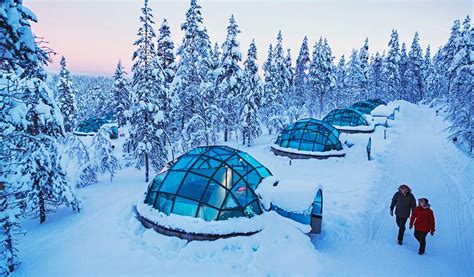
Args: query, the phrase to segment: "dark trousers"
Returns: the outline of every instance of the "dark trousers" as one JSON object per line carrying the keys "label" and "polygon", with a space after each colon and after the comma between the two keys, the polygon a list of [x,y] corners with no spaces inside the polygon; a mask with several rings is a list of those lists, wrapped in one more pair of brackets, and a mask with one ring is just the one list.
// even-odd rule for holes
{"label": "dark trousers", "polygon": [[426,242],[426,237],[428,233],[429,232],[423,232],[416,230],[414,232],[415,239],[416,238],[420,244],[420,246],[419,251],[423,253],[425,252]]}
{"label": "dark trousers", "polygon": [[397,225],[399,228],[398,237],[398,241],[403,241],[404,233],[406,229],[406,223],[408,218],[398,217],[397,215],[396,220]]}

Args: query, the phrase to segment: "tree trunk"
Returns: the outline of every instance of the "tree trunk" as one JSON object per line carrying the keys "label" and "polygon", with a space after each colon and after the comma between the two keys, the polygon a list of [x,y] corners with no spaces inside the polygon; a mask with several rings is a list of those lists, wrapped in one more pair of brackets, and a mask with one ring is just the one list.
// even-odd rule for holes
{"label": "tree trunk", "polygon": [[45,206],[44,195],[42,191],[40,191],[39,194],[39,209],[40,223],[44,223],[46,219],[46,213]]}
{"label": "tree trunk", "polygon": [[224,126],[224,141],[227,142],[228,140],[228,131],[227,126]]}
{"label": "tree trunk", "polygon": [[148,182],[149,180],[149,162],[148,153],[145,153],[145,182]]}

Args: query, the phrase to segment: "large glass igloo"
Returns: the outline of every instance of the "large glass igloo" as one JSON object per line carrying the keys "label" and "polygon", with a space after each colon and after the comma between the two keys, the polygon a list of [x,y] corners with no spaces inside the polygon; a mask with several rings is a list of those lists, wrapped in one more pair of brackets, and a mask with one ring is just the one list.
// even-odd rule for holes
{"label": "large glass igloo", "polygon": [[363,114],[370,114],[372,110],[376,108],[378,105],[375,103],[367,101],[358,101],[349,107],[358,111]]}
{"label": "large glass igloo", "polygon": [[167,170],[158,175],[149,185],[144,202],[166,215],[173,214],[192,217],[201,218],[207,221],[218,220],[223,220],[233,217],[251,217],[262,213],[259,200],[255,190],[261,181],[271,175],[270,171],[247,153],[225,146],[208,146],[196,148],[178,158],[169,165]]}
{"label": "large glass igloo", "polygon": [[299,120],[285,128],[278,137],[272,150],[275,154],[288,156],[291,158],[326,158],[332,156],[343,156],[343,153],[336,152],[344,149],[339,139],[340,132],[334,127],[323,121],[311,118]]}
{"label": "large glass igloo", "polygon": [[109,122],[105,119],[93,116],[93,117],[79,123],[74,132],[75,134],[80,135],[88,135],[96,133],[100,129],[102,125],[103,125]]}

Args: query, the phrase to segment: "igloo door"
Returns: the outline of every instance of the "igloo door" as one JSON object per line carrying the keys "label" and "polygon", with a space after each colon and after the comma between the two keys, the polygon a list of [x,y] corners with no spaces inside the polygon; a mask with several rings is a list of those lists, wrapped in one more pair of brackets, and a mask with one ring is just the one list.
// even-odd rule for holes
{"label": "igloo door", "polygon": [[322,191],[323,190],[319,189],[316,195],[312,205],[311,216],[311,229],[312,227],[311,233],[313,233],[320,234],[321,232],[322,221],[323,201],[323,196]]}

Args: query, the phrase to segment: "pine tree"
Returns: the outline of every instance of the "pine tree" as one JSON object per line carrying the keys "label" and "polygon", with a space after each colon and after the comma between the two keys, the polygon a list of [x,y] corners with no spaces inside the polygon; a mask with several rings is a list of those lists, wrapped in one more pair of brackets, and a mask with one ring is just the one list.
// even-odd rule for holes
{"label": "pine tree", "polygon": [[0,113],[0,236],[0,276],[9,275],[19,263],[16,235],[22,232],[19,222],[21,211],[18,207],[17,194],[24,193],[28,186],[22,187],[26,183],[21,181],[22,173],[19,166],[23,166],[21,158],[26,153],[18,147],[19,142],[27,135],[26,128],[28,124],[26,120],[28,108],[23,99],[25,95],[25,83],[22,79],[25,68],[44,60],[45,56],[40,54],[40,50],[34,42],[34,38],[30,26],[30,21],[36,22],[36,16],[22,6],[22,1],[14,1],[10,0],[0,2]]}
{"label": "pine tree", "polygon": [[219,108],[223,111],[222,119],[222,123],[224,131],[224,141],[228,141],[230,135],[237,127],[237,123],[240,109],[239,107],[242,102],[242,85],[243,73],[239,65],[242,57],[239,47],[239,43],[237,40],[237,36],[240,32],[233,15],[229,20],[229,24],[227,28],[227,37],[222,46],[222,53],[219,68],[217,69],[216,84],[219,94]]}
{"label": "pine tree", "polygon": [[358,53],[356,50],[353,50],[350,59],[348,63],[346,75],[345,79],[347,100],[352,103],[363,100],[365,96],[363,84],[365,81],[365,77],[363,72],[361,66]]}
{"label": "pine tree", "polygon": [[271,58],[269,73],[271,75],[269,79],[269,90],[266,94],[266,101],[268,101],[267,112],[268,121],[267,126],[270,134],[273,132],[279,132],[287,122],[288,118],[286,116],[285,101],[284,101],[286,93],[289,88],[289,77],[290,73],[288,68],[283,46],[283,38],[280,30],[277,36],[277,43],[273,51]]}
{"label": "pine tree", "polygon": [[472,58],[474,51],[474,30],[471,26],[470,18],[468,15],[463,22],[463,27],[457,42],[452,62],[448,70],[449,76],[452,77],[449,88],[449,114],[448,118],[452,123],[450,130],[452,133],[451,137],[456,138],[461,144],[465,144],[471,153],[473,152],[474,142],[474,103],[472,75],[472,69],[474,66],[474,62]]}
{"label": "pine tree", "polygon": [[242,139],[242,143],[250,146],[252,141],[262,133],[260,125],[259,114],[259,110],[262,104],[263,92],[263,85],[260,77],[258,73],[257,54],[257,48],[254,40],[251,41],[247,55],[247,59],[244,63],[244,76],[243,80],[244,84],[243,86],[244,90],[244,103],[240,115],[240,127],[243,134]]}
{"label": "pine tree", "polygon": [[127,123],[127,114],[131,104],[131,100],[129,86],[128,82],[125,78],[126,72],[125,72],[120,60],[119,60],[114,76],[114,83],[113,87],[112,92],[114,99],[114,115],[116,119],[119,128],[125,126]]}
{"label": "pine tree", "polygon": [[219,67],[220,62],[220,58],[221,54],[219,48],[219,44],[217,42],[214,44],[214,48],[212,52],[212,69],[215,70]]}
{"label": "pine tree", "polygon": [[400,99],[400,73],[399,71],[400,53],[398,37],[398,33],[396,30],[392,30],[391,38],[388,44],[389,49],[384,61],[383,75],[384,85],[384,93],[389,100]]}
{"label": "pine tree", "polygon": [[109,133],[109,126],[103,126],[94,136],[92,141],[93,155],[94,162],[99,173],[103,174],[107,172],[110,174],[110,180],[112,181],[114,175],[120,167],[118,159],[114,156],[112,145],[108,139]]}
{"label": "pine tree", "polygon": [[430,45],[428,45],[425,51],[425,55],[423,61],[422,73],[424,92],[423,99],[425,99],[432,100],[432,96],[433,90],[431,81],[430,81],[432,77],[430,76],[434,75],[434,69],[432,64],[431,55]]}
{"label": "pine tree", "polygon": [[369,89],[369,93],[368,98],[374,98],[385,99],[383,92],[384,85],[383,78],[383,70],[384,58],[378,51],[372,58],[369,70],[369,77],[368,81]]}
{"label": "pine tree", "polygon": [[309,73],[310,83],[313,89],[312,96],[310,100],[314,108],[318,106],[317,111],[313,109],[312,113],[317,115],[320,119],[325,110],[324,101],[325,95],[331,92],[335,85],[335,67],[333,63],[333,59],[332,52],[328,44],[326,39],[320,38],[319,42],[315,44],[313,51],[313,57],[310,66]]}
{"label": "pine tree", "polygon": [[419,44],[419,36],[417,31],[414,36],[413,40],[409,54],[408,69],[408,88],[413,102],[417,102],[421,101],[424,97],[424,89],[425,91],[424,82],[424,78],[423,74],[424,68],[424,62],[421,48]]}
{"label": "pine tree", "polygon": [[159,35],[157,43],[157,58],[164,74],[165,80],[165,87],[168,88],[172,82],[174,78],[176,71],[176,67],[174,49],[174,44],[171,35],[170,28],[166,19],[164,19],[160,27],[159,31]]}
{"label": "pine tree", "polygon": [[368,38],[366,38],[364,44],[364,46],[360,48],[359,55],[360,66],[364,77],[362,84],[362,95],[361,100],[367,99],[368,97],[369,90],[368,85],[369,65],[369,45]]}
{"label": "pine tree", "polygon": [[212,66],[212,62],[210,58],[210,44],[206,29],[203,25],[203,19],[200,11],[201,7],[197,4],[196,0],[192,0],[190,7],[186,14],[186,21],[182,24],[181,28],[185,33],[182,43],[176,52],[179,57],[179,61],[176,76],[173,85],[176,94],[179,99],[182,113],[180,119],[182,128],[187,121],[192,117],[201,92],[201,85],[209,81],[208,72]]}
{"label": "pine tree", "polygon": [[165,87],[165,77],[162,69],[157,62],[155,47],[153,42],[156,36],[152,25],[154,24],[151,8],[148,5],[148,0],[145,0],[140,19],[141,25],[138,31],[138,38],[134,44],[137,48],[133,55],[133,65],[132,69],[133,75],[132,89],[134,94],[131,111],[132,109],[130,136],[124,146],[125,151],[129,154],[129,159],[134,162],[137,168],[145,167],[145,182],[149,181],[150,164],[157,171],[162,168],[167,160],[167,154],[165,142],[165,136],[163,124],[165,115],[163,111],[163,107],[167,99]]}
{"label": "pine tree", "polygon": [[72,132],[76,124],[76,113],[75,92],[73,88],[72,81],[70,74],[66,67],[66,59],[62,55],[60,63],[61,66],[59,74],[59,79],[57,83],[56,88],[58,96],[59,107],[64,119],[64,127],[66,132]]}
{"label": "pine tree", "polygon": [[347,100],[347,87],[345,78],[347,69],[346,68],[345,56],[343,55],[342,55],[337,66],[335,76],[336,80],[335,95],[335,103],[334,103],[336,108],[339,107],[350,105],[350,104]]}
{"label": "pine tree", "polygon": [[305,98],[308,93],[309,87],[308,80],[310,59],[309,48],[308,49],[307,37],[305,36],[302,43],[298,57],[296,63],[295,73],[294,80],[294,95],[293,97],[294,101],[294,105],[299,113],[295,113],[295,119],[300,118],[305,112],[309,107],[306,106]]}
{"label": "pine tree", "polygon": [[66,147],[65,152],[68,156],[71,161],[75,162],[77,170],[77,174],[75,182],[77,188],[81,188],[98,182],[97,175],[98,170],[87,147],[85,145],[76,135],[71,134],[66,137],[65,144]]}
{"label": "pine tree", "polygon": [[406,47],[405,43],[402,43],[402,46],[400,52],[400,57],[398,67],[399,71],[400,83],[399,94],[398,99],[402,99],[407,101],[414,102],[410,91],[409,84],[409,59],[406,51]]}

